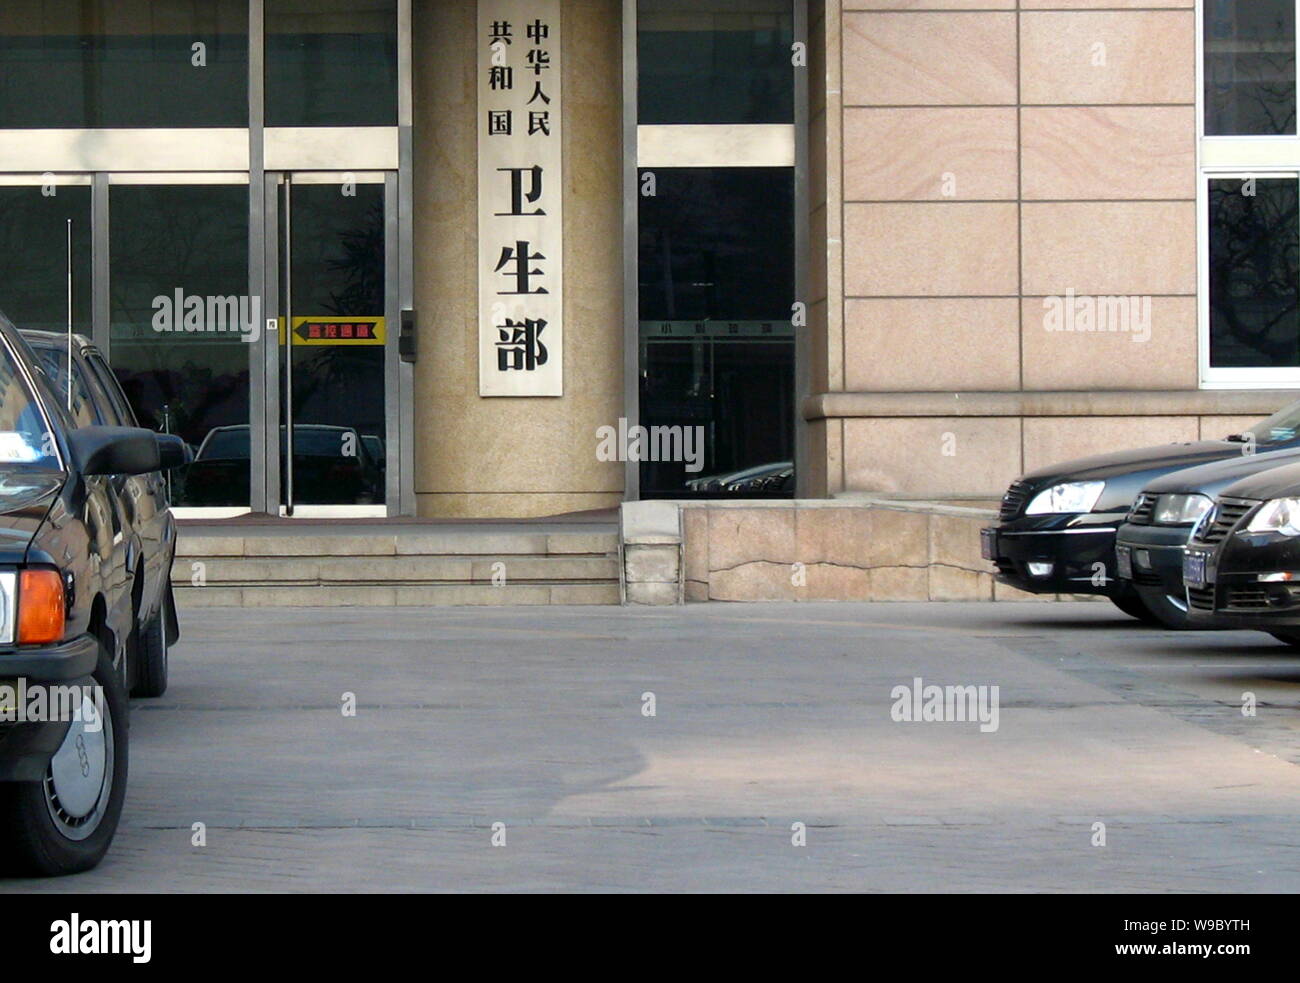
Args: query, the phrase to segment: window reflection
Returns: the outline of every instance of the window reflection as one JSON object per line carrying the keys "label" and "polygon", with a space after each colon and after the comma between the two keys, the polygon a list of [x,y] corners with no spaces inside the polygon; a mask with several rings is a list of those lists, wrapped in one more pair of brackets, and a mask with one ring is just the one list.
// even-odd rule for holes
{"label": "window reflection", "polygon": [[1207,135],[1271,135],[1296,133],[1296,61],[1295,6],[1293,0],[1208,0],[1205,10],[1205,131]]}
{"label": "window reflection", "polygon": [[[112,212],[110,298],[113,367],[142,426],[180,435],[196,451],[215,427],[249,425],[249,346],[236,331],[158,331],[153,328],[158,298],[171,299],[179,289],[188,298],[245,298],[248,310],[248,187],[244,185],[164,186],[122,185],[111,187],[110,206]],[[190,468],[173,472],[173,505],[248,505],[250,485],[246,459],[241,472],[191,482]]]}
{"label": "window reflection", "polygon": [[71,128],[247,126],[248,80],[248,0],[79,0],[5,0],[0,6],[0,128]]}
{"label": "window reflection", "polygon": [[790,0],[641,0],[638,10],[638,116],[643,124],[789,123],[793,121],[792,12]]}
{"label": "window reflection", "polygon": [[1293,179],[1232,179],[1213,179],[1209,183],[1209,248],[1210,362],[1213,367],[1286,367],[1300,365],[1300,321],[1297,317],[1297,295],[1300,284],[1300,233],[1297,226],[1297,180]]}
{"label": "window reflection", "polygon": [[391,126],[397,123],[397,0],[266,0],[266,124],[273,126]]}
{"label": "window reflection", "polygon": [[691,497],[701,495],[788,497],[794,493],[793,444],[793,175],[789,168],[655,169],[656,195],[641,198],[639,261],[641,358],[640,421],[644,427],[700,427],[704,454],[694,471],[681,460],[645,460],[640,468],[643,497]]}
{"label": "window reflection", "polygon": [[51,189],[36,185],[0,187],[0,310],[21,328],[67,331],[67,221],[73,221],[73,308],[75,329],[89,336],[91,328],[91,190],[88,185],[56,186]]}

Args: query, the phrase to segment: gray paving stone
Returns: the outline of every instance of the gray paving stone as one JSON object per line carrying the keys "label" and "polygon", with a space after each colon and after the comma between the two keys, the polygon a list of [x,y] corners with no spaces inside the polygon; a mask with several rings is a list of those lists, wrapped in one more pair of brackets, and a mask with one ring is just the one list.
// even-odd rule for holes
{"label": "gray paving stone", "polygon": [[[1248,633],[1152,633],[1096,604],[704,604],[687,608],[276,608],[227,611],[182,603],[183,639],[172,652],[172,689],[163,700],[133,703],[131,785],[119,835],[104,865],[88,874],[44,882],[0,882],[0,892],[238,891],[242,892],[451,891],[1000,891],[1251,892],[1300,890],[1294,817],[1300,809],[1300,715],[1294,714],[1300,657]],[[1002,708],[996,733],[963,723],[903,724],[890,720],[891,690],[916,678],[943,685],[997,684]],[[1249,722],[1224,710],[1246,685],[1270,708]],[[1091,823],[1107,823],[1107,846],[1091,846]],[[358,716],[342,717],[340,696],[356,693]],[[207,847],[191,846],[193,822],[207,824]],[[492,823],[506,824],[507,846],[492,847]],[[645,692],[656,694],[656,716],[640,714]],[[794,822],[806,826],[807,846],[792,844]]]}

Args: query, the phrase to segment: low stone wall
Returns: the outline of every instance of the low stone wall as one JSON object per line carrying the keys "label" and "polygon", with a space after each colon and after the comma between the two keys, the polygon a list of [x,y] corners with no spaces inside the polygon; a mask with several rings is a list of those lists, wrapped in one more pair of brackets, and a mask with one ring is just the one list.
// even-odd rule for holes
{"label": "low stone wall", "polygon": [[994,582],[990,564],[979,556],[979,529],[997,519],[993,509],[861,497],[857,499],[713,502],[635,502],[622,505],[622,544],[625,602],[645,604],[670,604],[692,601],[952,600],[1055,599],[1022,593]]}

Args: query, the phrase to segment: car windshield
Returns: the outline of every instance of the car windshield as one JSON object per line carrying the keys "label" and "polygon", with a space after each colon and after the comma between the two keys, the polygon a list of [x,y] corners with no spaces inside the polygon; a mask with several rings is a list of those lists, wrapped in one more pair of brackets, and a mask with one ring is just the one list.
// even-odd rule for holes
{"label": "car windshield", "polygon": [[54,451],[54,439],[48,432],[41,412],[8,344],[0,344],[0,467],[30,466],[36,468],[58,469],[59,464]]}
{"label": "car windshield", "polygon": [[1300,401],[1286,407],[1245,431],[1252,435],[1256,443],[1283,443],[1295,440],[1300,436]]}

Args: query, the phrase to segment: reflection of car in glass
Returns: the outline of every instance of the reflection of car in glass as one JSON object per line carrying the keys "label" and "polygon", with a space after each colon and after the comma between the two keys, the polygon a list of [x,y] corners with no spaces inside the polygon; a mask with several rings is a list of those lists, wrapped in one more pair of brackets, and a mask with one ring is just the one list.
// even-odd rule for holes
{"label": "reflection of car in glass", "polygon": [[1220,440],[1206,440],[1116,452],[1060,463],[1035,470],[1012,482],[1002,500],[998,526],[981,530],[981,555],[995,564],[997,581],[1027,592],[1099,594],[1108,597],[1124,612],[1140,619],[1149,615],[1130,583],[1116,579],[1115,534],[1140,491],[1157,478],[1169,473],[1214,461],[1243,456],[1243,450],[1273,451],[1300,446],[1300,402],[1295,402],[1245,432]]}
{"label": "reflection of car in glass", "polygon": [[[293,482],[296,501],[303,504],[344,502],[363,503],[382,502],[383,486],[382,473],[355,428],[299,423],[294,426]],[[193,505],[223,505],[247,496],[250,478],[250,429],[247,424],[214,428],[206,435],[185,478],[186,501]],[[282,460],[286,450],[286,428],[280,427]]]}
{"label": "reflection of car in glass", "polygon": [[[126,686],[135,673],[130,663],[140,647],[131,640],[144,631],[165,642],[175,635],[164,618],[170,598],[167,577],[148,575],[170,561],[176,534],[164,499],[156,500],[163,528],[161,544],[150,544],[123,499],[130,494],[121,481],[185,462],[183,442],[139,428],[78,421],[67,409],[67,398],[14,327],[0,316],[0,710],[0,865],[11,871],[50,875],[90,869],[105,855],[118,824],[125,791],[128,758]],[[45,694],[45,711],[37,713],[32,694]]]}
{"label": "reflection of car in glass", "polygon": [[362,442],[370,454],[371,458],[382,474],[386,467],[386,452],[383,440],[378,435],[362,435]]}
{"label": "reflection of car in glass", "polygon": [[1137,497],[1127,517],[1116,533],[1116,563],[1118,580],[1131,582],[1138,598],[1153,620],[1170,629],[1190,628],[1182,576],[1184,549],[1193,526],[1211,506],[1215,495],[1242,478],[1288,464],[1300,463],[1300,449],[1291,449],[1236,457],[1171,473],[1148,484]]}
{"label": "reflection of car in glass", "polygon": [[1196,627],[1244,628],[1265,631],[1293,646],[1300,647],[1300,463],[1268,470],[1242,479],[1222,489],[1195,528],[1185,550],[1183,575],[1190,623]]}
{"label": "reflection of car in glass", "polygon": [[776,493],[793,490],[794,484],[794,467],[787,467],[777,472],[769,474],[762,474],[726,484],[723,489],[724,493],[733,494],[766,493]]}
{"label": "reflection of car in glass", "polygon": [[732,486],[743,486],[747,483],[782,473],[793,468],[792,461],[784,461],[759,465],[732,472],[701,477],[686,481],[687,488],[694,492],[720,492],[732,490]]}

